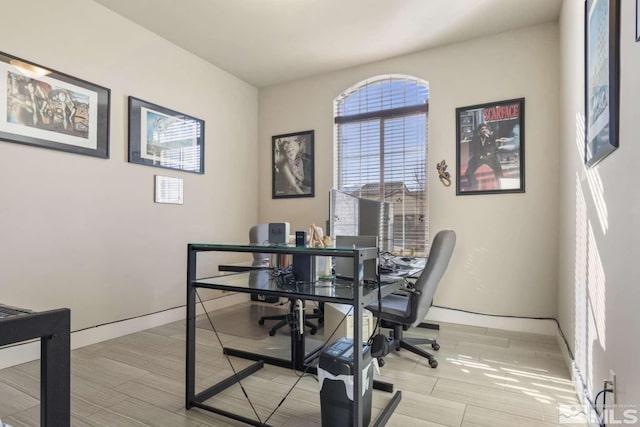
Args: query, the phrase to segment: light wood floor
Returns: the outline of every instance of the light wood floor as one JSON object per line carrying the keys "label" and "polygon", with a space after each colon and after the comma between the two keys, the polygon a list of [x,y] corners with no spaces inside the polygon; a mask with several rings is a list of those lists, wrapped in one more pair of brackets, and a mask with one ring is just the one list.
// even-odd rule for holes
{"label": "light wood floor", "polygon": [[[569,375],[554,337],[453,324],[441,324],[440,332],[423,329],[409,331],[408,336],[438,338],[441,348],[436,354],[439,365],[436,369],[430,368],[426,360],[406,351],[395,352],[386,357],[386,364],[375,378],[394,383],[396,389],[402,391],[402,400],[387,425],[395,427],[474,426],[558,426],[558,404],[578,405]],[[72,351],[71,407],[74,426],[242,426],[246,425],[206,411],[184,409],[185,323],[180,321]],[[0,419],[14,427],[39,425],[39,360],[0,371]],[[268,421],[272,426],[320,426],[320,402],[316,378],[305,374],[284,403]],[[263,422],[299,377],[299,372],[267,366],[242,382],[256,410]],[[213,332],[206,329],[197,329],[196,391],[204,389],[231,372]],[[284,327],[275,337],[264,336],[247,338],[221,333],[220,337],[225,345],[284,356],[288,355],[288,336]],[[207,403],[251,417],[253,413],[237,385]],[[376,390],[373,394],[372,420],[392,395]],[[232,357],[236,371],[246,366],[249,362]],[[226,309],[230,314],[237,308]]]}

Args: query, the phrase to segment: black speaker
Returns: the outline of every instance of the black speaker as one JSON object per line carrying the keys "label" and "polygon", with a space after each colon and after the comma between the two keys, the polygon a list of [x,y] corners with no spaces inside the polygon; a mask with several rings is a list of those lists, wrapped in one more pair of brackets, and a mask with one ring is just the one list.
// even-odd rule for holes
{"label": "black speaker", "polygon": [[[304,282],[313,282],[315,279],[315,257],[303,254],[293,254],[293,272],[296,280]],[[304,231],[296,231],[295,236],[296,247],[306,247],[306,237],[307,233]]]}
{"label": "black speaker", "polygon": [[297,281],[308,282],[315,282],[315,256],[306,255],[304,254],[293,254],[293,272]]}
{"label": "black speaker", "polygon": [[296,247],[302,247],[306,246],[306,234],[308,234],[304,231],[296,231],[295,236],[295,243]]}

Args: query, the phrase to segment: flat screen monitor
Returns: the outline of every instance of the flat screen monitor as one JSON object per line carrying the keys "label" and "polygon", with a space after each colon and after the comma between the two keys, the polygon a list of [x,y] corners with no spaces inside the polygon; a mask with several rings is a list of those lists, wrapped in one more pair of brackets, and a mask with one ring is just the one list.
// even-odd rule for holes
{"label": "flat screen monitor", "polygon": [[328,234],[332,236],[354,236],[359,234],[359,205],[358,198],[348,193],[334,189],[330,190],[329,207],[329,219]]}
{"label": "flat screen monitor", "polygon": [[359,219],[358,234],[361,236],[373,235],[378,237],[379,248],[381,252],[388,252],[393,250],[393,205],[389,202],[383,202],[363,198],[359,198]]}
{"label": "flat screen monitor", "polygon": [[[339,235],[335,237],[335,247],[340,248],[367,247],[378,247],[378,236],[341,236]],[[334,267],[336,276],[340,278],[353,279],[354,277],[353,266],[353,258],[338,257],[334,257]],[[363,278],[366,280],[376,280],[377,266],[375,260],[364,261],[364,269]]]}
{"label": "flat screen monitor", "polygon": [[328,227],[330,236],[378,236],[378,246],[381,252],[388,252],[393,250],[393,203],[361,198],[340,190],[332,189],[330,193],[329,223]]}

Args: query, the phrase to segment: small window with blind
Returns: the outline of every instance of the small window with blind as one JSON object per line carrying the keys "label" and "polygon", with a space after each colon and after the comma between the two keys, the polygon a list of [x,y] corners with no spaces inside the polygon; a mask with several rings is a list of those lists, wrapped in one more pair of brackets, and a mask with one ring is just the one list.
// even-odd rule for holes
{"label": "small window with blind", "polygon": [[417,78],[401,75],[386,75],[371,78],[357,84],[343,93],[335,99],[334,185],[337,189],[357,197],[392,203],[393,214],[392,253],[404,255],[424,255],[428,246],[427,185],[427,164],[426,159],[429,82]]}

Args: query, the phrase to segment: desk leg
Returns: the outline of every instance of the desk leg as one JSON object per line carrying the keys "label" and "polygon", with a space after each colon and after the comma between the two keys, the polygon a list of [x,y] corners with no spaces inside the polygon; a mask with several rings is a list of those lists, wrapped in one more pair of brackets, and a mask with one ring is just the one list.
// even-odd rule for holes
{"label": "desk leg", "polygon": [[68,309],[58,313],[55,317],[51,317],[50,321],[51,335],[41,338],[41,425],[48,427],[69,427],[70,423],[70,313]]}
{"label": "desk leg", "polygon": [[292,361],[285,359],[278,358],[250,352],[245,351],[227,347],[223,347],[223,354],[230,356],[239,357],[244,359],[258,361],[262,361],[267,364],[280,367],[291,369],[293,365],[292,366]]}
{"label": "desk leg", "polygon": [[190,244],[188,247],[186,299],[186,333],[185,366],[185,408],[190,409],[193,403],[195,394],[195,359],[196,345],[195,341],[196,337],[195,323],[196,309],[196,289],[193,283],[195,280],[197,253]]}
{"label": "desk leg", "polygon": [[[294,321],[290,329],[291,337],[291,359],[293,363],[293,368],[299,371],[304,371],[305,367],[305,348],[304,325],[304,301],[298,300],[298,307],[293,307]],[[302,322],[302,329],[299,327]]]}
{"label": "desk leg", "polygon": [[425,322],[421,322],[417,327],[435,330],[439,330],[440,329],[440,325],[438,324],[429,323]]}
{"label": "desk leg", "polygon": [[373,387],[374,389],[386,392],[391,393],[394,391],[394,387],[393,383],[390,383],[374,379],[373,382]]}
{"label": "desk leg", "polygon": [[380,427],[386,425],[386,424],[401,400],[401,392],[397,391],[390,401],[382,411],[373,423],[371,427]]}

